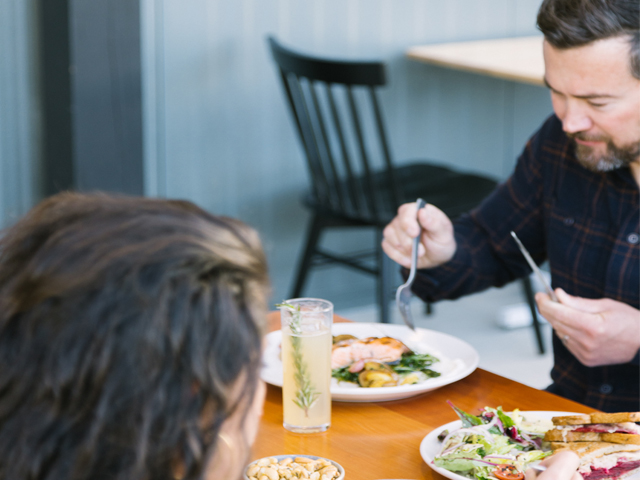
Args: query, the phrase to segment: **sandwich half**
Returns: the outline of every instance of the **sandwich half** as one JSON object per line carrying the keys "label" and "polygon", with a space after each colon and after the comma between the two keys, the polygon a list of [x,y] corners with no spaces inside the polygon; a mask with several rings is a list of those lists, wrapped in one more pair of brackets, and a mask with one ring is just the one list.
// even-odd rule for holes
{"label": "sandwich half", "polygon": [[640,422],[640,412],[624,412],[612,414],[598,413],[558,417],[553,417],[552,421],[555,427],[546,433],[544,440],[550,442],[607,442],[621,444],[640,445],[640,426],[633,422]]}
{"label": "sandwich half", "polygon": [[605,442],[551,442],[551,446],[554,452],[569,449],[575,452],[580,458],[579,472],[585,480],[618,480],[632,475],[640,470],[640,445],[630,444],[620,444]]}
{"label": "sandwich half", "polygon": [[579,472],[585,480],[618,480],[632,475],[640,471],[640,426],[635,423],[640,421],[640,412],[622,412],[612,414],[602,413],[556,417],[551,418],[555,428],[546,432],[544,440],[549,441],[554,452],[565,449],[569,449],[577,453],[581,460]]}

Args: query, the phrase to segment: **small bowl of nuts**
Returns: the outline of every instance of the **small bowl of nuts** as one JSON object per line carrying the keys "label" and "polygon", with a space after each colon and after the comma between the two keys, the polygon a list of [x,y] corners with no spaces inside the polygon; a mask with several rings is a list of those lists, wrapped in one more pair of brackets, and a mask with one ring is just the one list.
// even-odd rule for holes
{"label": "small bowl of nuts", "polygon": [[345,476],[344,468],[339,464],[333,461],[320,457],[308,455],[277,455],[279,456],[266,457],[255,461],[249,464],[245,470],[244,480],[296,480],[300,479],[309,480],[343,480]]}

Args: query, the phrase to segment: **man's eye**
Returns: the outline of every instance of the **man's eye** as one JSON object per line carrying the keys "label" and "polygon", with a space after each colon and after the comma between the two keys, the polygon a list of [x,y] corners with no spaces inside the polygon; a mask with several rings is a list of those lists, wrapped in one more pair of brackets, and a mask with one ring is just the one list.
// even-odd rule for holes
{"label": "man's eye", "polygon": [[595,107],[597,108],[606,106],[607,105],[606,103],[594,102],[590,101],[589,104],[590,106]]}

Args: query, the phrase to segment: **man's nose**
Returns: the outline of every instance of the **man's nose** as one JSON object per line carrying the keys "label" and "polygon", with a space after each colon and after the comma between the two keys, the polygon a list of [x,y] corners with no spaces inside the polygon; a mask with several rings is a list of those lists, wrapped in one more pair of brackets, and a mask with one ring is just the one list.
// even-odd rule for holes
{"label": "man's nose", "polygon": [[569,101],[566,106],[564,114],[562,118],[563,130],[567,133],[571,134],[589,130],[593,125],[593,123],[585,108],[580,104]]}

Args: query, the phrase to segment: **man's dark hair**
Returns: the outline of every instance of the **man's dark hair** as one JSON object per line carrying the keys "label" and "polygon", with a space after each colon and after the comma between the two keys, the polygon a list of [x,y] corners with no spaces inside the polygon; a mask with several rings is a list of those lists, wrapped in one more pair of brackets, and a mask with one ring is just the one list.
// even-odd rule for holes
{"label": "man's dark hair", "polygon": [[188,202],[92,194],[86,195],[64,193],[43,201],[0,237],[0,479],[92,480],[99,479],[173,480],[177,464],[186,479],[202,478],[207,462],[215,450],[221,425],[235,410],[245,418],[258,384],[268,279],[264,254],[256,232],[237,220],[214,216]]}
{"label": "man's dark hair", "polygon": [[620,36],[628,36],[630,45],[630,62],[631,72],[634,77],[640,79],[640,0],[544,0],[539,10],[537,21],[538,27],[544,35],[546,40],[555,48],[563,49],[583,46],[595,41]]}

